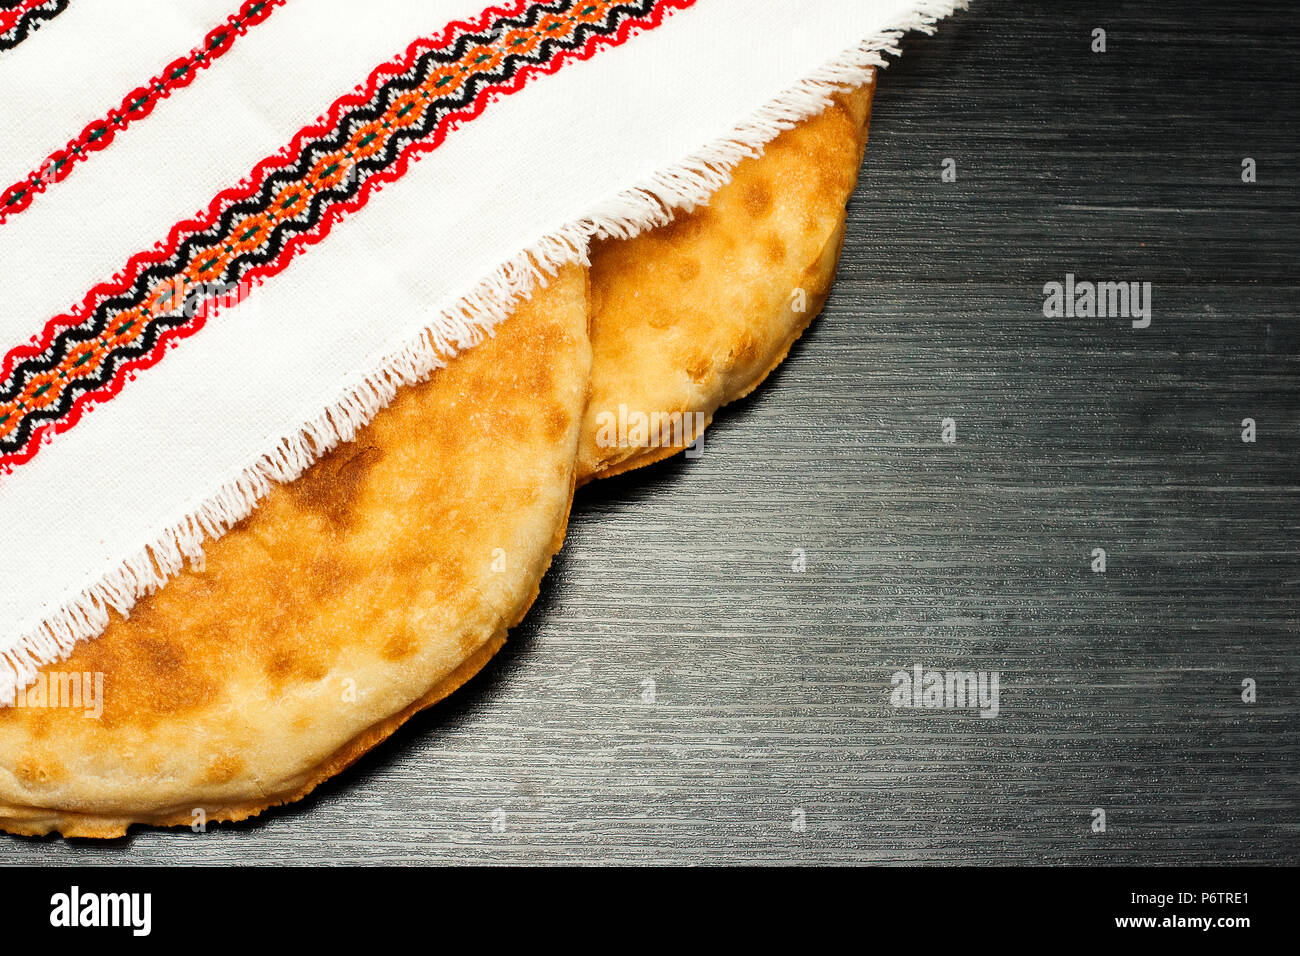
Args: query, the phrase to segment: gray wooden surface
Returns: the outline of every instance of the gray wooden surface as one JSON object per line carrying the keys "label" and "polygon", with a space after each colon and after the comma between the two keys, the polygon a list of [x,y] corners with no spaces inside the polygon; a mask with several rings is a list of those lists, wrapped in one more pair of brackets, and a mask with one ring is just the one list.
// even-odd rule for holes
{"label": "gray wooden surface", "polygon": [[[1296,320],[1300,90],[1292,3],[978,3],[931,39],[912,38],[905,58],[883,76],[839,283],[825,314],[762,392],[718,420],[702,454],[582,493],[566,546],[532,615],[485,674],[301,805],[207,833],[141,832],[111,845],[3,839],[4,862],[919,862],[1180,863],[1297,861],[1300,527],[1300,328]],[[1001,716],[891,708],[890,673],[913,665],[1001,672]],[[1041,286],[1065,276],[1153,282],[1154,322],[1142,331],[1122,319],[1044,319]],[[1108,30],[1106,54],[1088,51],[1093,27]],[[1094,547],[1109,552],[1106,574],[1089,571]],[[1240,181],[1244,156],[1258,162],[1258,183]],[[940,442],[942,418],[956,419],[958,442]],[[940,182],[943,158],[957,160],[958,182]],[[1240,440],[1244,417],[1258,421],[1258,442]],[[1258,702],[1241,702],[1244,678],[1258,682]],[[1093,808],[1106,809],[1106,833],[1091,832]],[[807,572],[791,571],[793,549],[807,552]]]}

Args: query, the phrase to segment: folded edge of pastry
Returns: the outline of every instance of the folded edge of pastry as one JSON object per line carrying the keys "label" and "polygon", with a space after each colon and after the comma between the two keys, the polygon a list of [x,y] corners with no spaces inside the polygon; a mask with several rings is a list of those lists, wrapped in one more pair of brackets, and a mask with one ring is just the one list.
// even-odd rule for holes
{"label": "folded edge of pastry", "polygon": [[275,488],[254,513],[209,547],[205,570],[184,572],[61,663],[41,669],[49,688],[64,675],[102,675],[102,713],[88,718],[87,709],[30,705],[0,709],[0,828],[19,834],[114,838],[134,823],[171,826],[245,819],[271,806],[298,800],[387,737],[411,716],[455,690],[488,661],[532,604],[551,559],[563,542],[575,484],[574,461],[590,376],[586,269],[571,265],[537,291],[483,344],[453,359],[425,383],[407,388],[357,438],[326,455],[297,481]]}

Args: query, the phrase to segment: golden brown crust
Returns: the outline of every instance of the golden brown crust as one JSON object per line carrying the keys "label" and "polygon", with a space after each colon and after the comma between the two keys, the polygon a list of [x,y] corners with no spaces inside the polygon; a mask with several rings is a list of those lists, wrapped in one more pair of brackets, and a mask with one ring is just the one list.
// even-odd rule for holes
{"label": "golden brown crust", "polygon": [[[709,206],[629,243],[606,243],[594,253],[595,371],[592,415],[616,400],[641,409],[697,413],[678,447],[606,449],[595,446],[592,416],[583,425],[579,473],[573,469],[591,354],[585,335],[585,288],[579,270],[570,270],[487,342],[423,385],[405,391],[357,440],[328,455],[297,482],[275,490],[258,511],[210,549],[206,571],[186,573],[49,672],[105,674],[104,714],[89,722],[77,710],[0,710],[0,827],[15,833],[109,838],[122,835],[132,823],[185,827],[201,808],[206,822],[237,821],[302,797],[388,737],[413,714],[452,693],[486,664],[535,598],[541,574],[562,542],[574,481],[615,474],[675,454],[709,424],[717,407],[749,393],[781,360],[824,303],[837,263],[847,201],[864,145],[871,90],[868,86],[774,141],[762,158],[743,164]],[[515,529],[505,572],[486,577],[480,564],[486,514]],[[374,691],[366,713],[341,716],[334,685],[348,676]],[[790,309],[789,291],[804,289],[806,309]],[[439,542],[436,548],[408,546],[427,537]]]}
{"label": "golden brown crust", "polygon": [[46,673],[103,673],[103,715],[88,720],[81,709],[24,707],[0,710],[0,827],[17,833],[107,837],[121,835],[130,824],[189,825],[197,809],[208,822],[239,820],[302,796],[385,738],[417,711],[451,692],[486,663],[535,598],[543,571],[562,542],[574,485],[573,464],[590,371],[585,270],[572,266],[521,306],[492,339],[457,358],[423,385],[404,389],[361,435],[322,458],[301,480],[275,489],[250,517],[209,548],[206,570],[186,572]]}
{"label": "golden brown crust", "polygon": [[[239,822],[257,815],[270,807],[293,803],[306,797],[320,784],[344,770],[386,739],[415,714],[450,695],[481,670],[505,643],[505,629],[462,663],[455,672],[401,712],[377,724],[347,743],[329,759],[315,768],[309,780],[299,790],[285,794],[271,803],[256,801],[213,808],[210,814],[205,807],[206,822]],[[125,835],[131,824],[142,823],[162,827],[190,826],[194,823],[193,810],[185,810],[168,815],[165,811],[147,820],[130,817],[100,817],[69,812],[25,809],[9,809],[13,816],[0,819],[0,827],[9,832],[25,836],[41,836],[56,831],[66,838],[112,839]]]}
{"label": "golden brown crust", "polygon": [[[718,407],[747,395],[779,364],[822,307],[832,285],[843,236],[846,203],[855,185],[864,146],[874,83],[841,95],[823,112],[773,140],[760,157],[742,162],[706,207],[678,215],[673,223],[630,240],[601,242],[592,251],[592,336],[594,357],[592,395],[579,453],[578,482],[615,475],[666,458],[690,445],[711,422]],[[666,428],[680,424],[680,432],[656,441],[653,423],[646,442],[623,423],[639,415]]]}

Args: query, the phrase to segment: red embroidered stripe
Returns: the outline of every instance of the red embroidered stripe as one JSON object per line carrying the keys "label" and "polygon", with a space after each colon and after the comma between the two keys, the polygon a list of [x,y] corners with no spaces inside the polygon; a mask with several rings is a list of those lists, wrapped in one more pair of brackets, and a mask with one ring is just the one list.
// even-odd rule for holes
{"label": "red embroidered stripe", "polygon": [[518,0],[510,9],[492,8],[471,23],[455,23],[436,37],[412,42],[404,55],[376,69],[359,91],[342,98],[316,123],[302,130],[286,149],[259,164],[242,185],[219,194],[200,218],[176,224],[165,243],[132,258],[116,280],[96,286],[73,313],[55,317],[32,343],[11,350],[0,368],[0,473],[32,458],[45,440],[74,426],[86,411],[117,394],[136,371],[156,364],[172,344],[199,331],[219,306],[284,269],[297,254],[326,237],[338,220],[364,206],[375,190],[401,177],[419,156],[438,147],[450,133],[481,114],[493,100],[521,89],[527,82],[658,26],[671,12],[691,6],[696,0],[553,0],[531,4]]}
{"label": "red embroidered stripe", "polygon": [[6,33],[20,22],[24,17],[40,7],[50,5],[50,0],[24,0],[11,8],[0,8],[0,33]]}
{"label": "red embroidered stripe", "polygon": [[25,0],[11,8],[0,8],[0,33],[6,32],[15,25],[24,14],[41,5],[48,0]]}
{"label": "red embroidered stripe", "polygon": [[87,125],[78,136],[52,155],[38,168],[0,194],[0,224],[29,207],[36,197],[51,185],[65,179],[76,165],[109,146],[118,132],[149,115],[160,100],[191,83],[198,74],[230,50],[237,39],[247,33],[250,28],[263,22],[288,0],[246,0],[239,11],[208,33],[202,44],[171,63],[147,84],[126,95],[120,106],[102,118]]}
{"label": "red embroidered stripe", "polygon": [[15,47],[27,39],[45,22],[61,14],[67,7],[69,0],[25,0],[16,4],[11,3],[0,9],[0,53]]}

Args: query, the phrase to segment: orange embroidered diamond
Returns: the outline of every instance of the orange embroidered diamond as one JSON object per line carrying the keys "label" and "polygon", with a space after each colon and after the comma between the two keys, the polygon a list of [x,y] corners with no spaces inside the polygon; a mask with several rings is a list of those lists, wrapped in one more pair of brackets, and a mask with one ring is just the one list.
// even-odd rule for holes
{"label": "orange embroidered diamond", "polygon": [[370,122],[359,127],[350,138],[348,145],[348,152],[354,161],[371,157],[383,149],[386,139],[382,125],[378,122]]}
{"label": "orange embroidered diamond", "polygon": [[401,95],[385,112],[382,119],[382,123],[385,129],[395,128],[399,129],[406,128],[414,124],[423,116],[425,105],[417,91]]}
{"label": "orange embroidered diamond", "polygon": [[68,377],[82,377],[93,372],[98,368],[104,354],[102,342],[98,339],[77,344],[71,349],[61,366],[66,372]]}
{"label": "orange embroidered diamond", "polygon": [[139,312],[144,316],[152,317],[173,314],[181,308],[187,295],[184,281],[178,277],[162,280],[151,288],[142,306],[138,307]]}
{"label": "orange embroidered diamond", "polygon": [[245,218],[236,224],[229,235],[227,244],[233,255],[238,256],[257,248],[264,244],[270,232],[270,227],[267,219],[262,213]]}
{"label": "orange embroidered diamond", "polygon": [[40,410],[56,402],[60,394],[58,373],[52,371],[47,371],[36,375],[28,382],[21,395],[18,404],[28,411]]}
{"label": "orange embroidered diamond", "polygon": [[449,64],[440,67],[433,71],[422,86],[437,95],[444,96],[455,92],[464,84],[465,72],[460,64]]}
{"label": "orange embroidered diamond", "polygon": [[279,220],[294,218],[300,215],[307,207],[310,202],[312,192],[304,183],[298,182],[288,185],[275,194],[270,205],[271,213]]}
{"label": "orange embroidered diamond", "polygon": [[229,247],[215,246],[198,250],[184,269],[183,274],[192,284],[212,282],[218,280],[233,257]]}
{"label": "orange embroidered diamond", "polygon": [[488,73],[498,68],[505,57],[505,53],[497,46],[478,46],[470,49],[467,53],[463,61],[472,73]]}
{"label": "orange embroidered diamond", "polygon": [[555,14],[548,14],[539,21],[537,28],[538,32],[545,38],[553,38],[564,35],[569,29],[568,17]]}
{"label": "orange embroidered diamond", "polygon": [[344,154],[340,152],[330,154],[324,157],[313,166],[308,176],[309,180],[317,190],[326,189],[331,189],[340,184],[350,173],[352,166],[348,163]]}
{"label": "orange embroidered diamond", "polygon": [[516,29],[505,34],[499,42],[502,48],[506,53],[514,55],[529,55],[540,45],[542,38],[537,32],[527,29]]}
{"label": "orange embroidered diamond", "polygon": [[578,4],[570,13],[570,17],[577,22],[593,24],[602,22],[607,16],[613,4],[607,0],[590,0],[590,2]]}

